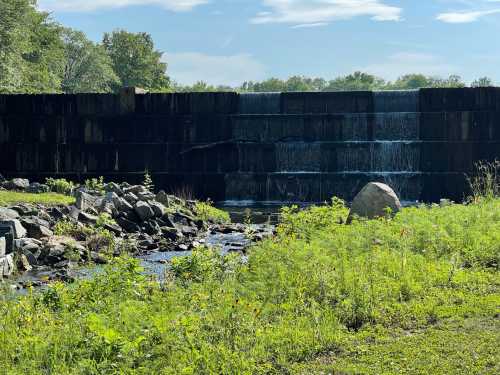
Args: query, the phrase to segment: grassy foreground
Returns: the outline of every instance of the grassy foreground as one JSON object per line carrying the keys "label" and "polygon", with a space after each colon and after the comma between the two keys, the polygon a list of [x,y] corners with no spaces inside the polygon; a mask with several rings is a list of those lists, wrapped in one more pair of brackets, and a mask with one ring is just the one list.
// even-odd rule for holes
{"label": "grassy foreground", "polygon": [[165,282],[160,284],[143,275],[135,260],[119,259],[93,280],[83,281],[71,286],[56,285],[46,293],[0,302],[0,368],[7,374],[401,374],[500,374],[500,281],[499,268],[500,246],[500,202],[497,198],[470,205],[406,209],[393,220],[360,221],[348,226],[340,223],[348,212],[339,202],[297,213],[293,209],[285,210],[277,238],[263,243],[252,250],[246,264],[236,255],[222,257],[210,250],[198,250],[190,257],[176,260]]}
{"label": "grassy foreground", "polygon": [[50,193],[34,194],[21,192],[9,191],[0,191],[0,206],[4,206],[9,204],[26,203],[38,204],[51,205],[67,205],[75,203],[75,198],[69,196],[56,193]]}

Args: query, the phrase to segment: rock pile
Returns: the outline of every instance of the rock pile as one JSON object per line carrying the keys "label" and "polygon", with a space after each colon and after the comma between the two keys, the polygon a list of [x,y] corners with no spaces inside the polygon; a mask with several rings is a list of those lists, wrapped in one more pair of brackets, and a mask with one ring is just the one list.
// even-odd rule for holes
{"label": "rock pile", "polygon": [[[109,255],[118,255],[124,251],[137,254],[154,251],[189,250],[204,242],[203,238],[214,231],[223,233],[242,229],[235,226],[200,220],[197,216],[195,201],[187,201],[161,191],[155,194],[142,185],[118,184],[113,182],[104,185],[102,190],[92,190],[82,185],[74,190],[76,202],[71,206],[55,206],[49,207],[38,204],[17,204],[10,207],[0,207],[0,277],[11,275],[17,265],[18,270],[27,271],[44,267],[53,270],[69,270],[77,263],[91,261],[98,263],[104,263]],[[23,179],[15,179],[1,183],[3,189],[46,192],[45,185],[32,183]],[[67,224],[67,229],[61,232],[61,223]],[[100,233],[90,228],[100,228]],[[262,239],[256,235],[255,240]]]}

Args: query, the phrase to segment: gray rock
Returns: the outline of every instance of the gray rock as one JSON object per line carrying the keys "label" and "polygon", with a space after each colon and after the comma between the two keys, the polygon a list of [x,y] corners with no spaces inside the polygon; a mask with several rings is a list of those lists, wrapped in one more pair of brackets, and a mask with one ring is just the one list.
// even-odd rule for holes
{"label": "gray rock", "polygon": [[155,216],[160,218],[163,217],[166,213],[166,207],[162,204],[158,202],[154,201],[149,202],[149,203],[154,212]]}
{"label": "gray rock", "polygon": [[161,233],[161,229],[159,225],[153,220],[150,220],[143,223],[141,228],[143,232],[147,233],[149,235],[155,235]]}
{"label": "gray rock", "polygon": [[129,233],[134,233],[139,231],[140,229],[138,225],[134,222],[124,217],[118,217],[117,219],[116,217],[117,224],[125,231]]}
{"label": "gray rock", "polygon": [[29,271],[32,269],[32,265],[30,263],[28,259],[25,254],[20,254],[18,258],[18,268],[23,271]]}
{"label": "gray rock", "polygon": [[184,236],[177,228],[164,226],[165,227],[161,227],[162,234],[164,238],[174,241],[176,241],[184,237]]}
{"label": "gray rock", "polygon": [[134,205],[139,201],[139,199],[135,194],[131,193],[128,193],[124,195],[124,198],[129,204]]}
{"label": "gray rock", "polygon": [[77,221],[79,217],[81,210],[74,206],[70,206],[68,216],[75,221]]}
{"label": "gray rock", "polygon": [[81,190],[76,191],[76,207],[80,210],[85,211],[91,208],[95,208],[99,206],[99,204],[103,201],[98,197],[96,197]]}
{"label": "gray rock", "polygon": [[118,196],[122,196],[123,195],[123,191],[118,184],[117,184],[113,182],[109,183],[104,186],[104,190],[107,192],[112,192],[118,195]]}
{"label": "gray rock", "polygon": [[113,201],[116,208],[119,212],[127,212],[132,210],[133,208],[132,204],[129,203],[126,199],[119,197],[118,197]]}
{"label": "gray rock", "polygon": [[104,200],[101,205],[99,211],[102,213],[106,213],[110,215],[110,216],[114,218],[114,217],[118,216],[119,212],[115,206],[112,202],[106,201]]}
{"label": "gray rock", "polygon": [[140,185],[132,185],[134,186],[127,187],[123,189],[123,191],[125,194],[130,193],[132,193],[136,195],[139,193],[147,192],[147,190],[144,186]]}
{"label": "gray rock", "polygon": [[36,183],[31,183],[26,190],[27,192],[32,193],[38,194],[42,193],[46,193],[50,191],[50,187],[47,185],[38,183],[34,182]]}
{"label": "gray rock", "polygon": [[362,189],[354,199],[352,203],[351,208],[347,222],[350,223],[355,216],[371,219],[378,217],[385,217],[387,208],[391,208],[391,214],[394,215],[401,210],[401,204],[396,194],[388,185],[381,183],[369,183]]}
{"label": "gray rock", "polygon": [[27,230],[27,236],[31,238],[38,239],[49,237],[53,236],[53,232],[49,228],[50,224],[46,221],[37,217],[33,217],[31,218],[26,218],[22,220],[22,224]]}
{"label": "gray rock", "polygon": [[4,207],[0,207],[0,220],[7,219],[18,219],[20,215],[19,214],[17,211],[9,208]]}
{"label": "gray rock", "polygon": [[0,219],[0,225],[3,225],[10,226],[12,230],[13,235],[15,239],[22,238],[26,237],[27,233],[26,229],[24,228],[19,220],[15,219]]}
{"label": "gray rock", "polygon": [[144,192],[141,192],[137,193],[137,196],[140,201],[151,201],[155,199],[155,194],[152,193],[148,191]]}
{"label": "gray rock", "polygon": [[140,201],[135,204],[134,209],[137,214],[142,221],[145,221],[150,219],[154,217],[154,212],[150,205],[149,204],[145,202]]}
{"label": "gray rock", "polygon": [[9,254],[4,257],[0,257],[0,276],[5,277],[11,276],[14,271],[15,271],[15,267],[13,254]]}
{"label": "gray rock", "polygon": [[4,257],[6,254],[6,238],[4,237],[0,237],[0,257]]}
{"label": "gray rock", "polygon": [[122,234],[122,229],[118,224],[114,224],[106,223],[105,225],[104,223],[104,228],[118,236]]}
{"label": "gray rock", "polygon": [[31,266],[35,266],[39,264],[38,263],[37,256],[41,255],[39,253],[36,255],[30,251],[28,250],[22,250],[22,255],[24,255]]}
{"label": "gray rock", "polygon": [[[18,213],[18,216],[34,216],[38,215],[39,211],[37,208],[31,205],[21,203],[11,207],[10,208]],[[12,218],[16,218],[18,217],[14,217]]]}
{"label": "gray rock", "polygon": [[167,195],[165,191],[161,190],[156,195],[155,199],[158,203],[159,202],[165,206],[168,207],[170,206],[169,196]]}
{"label": "gray rock", "polygon": [[80,212],[77,220],[85,224],[96,224],[98,217],[84,212]]}
{"label": "gray rock", "polygon": [[30,184],[28,179],[16,178],[13,179],[4,183],[4,187],[9,190],[16,190],[23,191],[27,189],[28,188]]}

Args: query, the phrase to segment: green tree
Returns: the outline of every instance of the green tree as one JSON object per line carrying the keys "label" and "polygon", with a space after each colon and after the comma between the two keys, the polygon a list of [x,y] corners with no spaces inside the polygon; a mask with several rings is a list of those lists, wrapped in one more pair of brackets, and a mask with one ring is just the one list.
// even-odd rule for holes
{"label": "green tree", "polygon": [[111,59],[102,46],[94,43],[87,39],[84,33],[70,29],[65,29],[63,32],[65,63],[62,85],[62,90],[67,93],[94,92],[111,92],[116,87],[120,85],[119,79],[113,70]]}
{"label": "green tree", "polygon": [[488,77],[482,77],[475,80],[471,83],[471,87],[490,87],[494,86],[493,80]]}
{"label": "green tree", "polygon": [[122,30],[117,30],[110,33],[105,33],[103,40],[103,44],[112,61],[114,71],[118,75],[122,86],[129,87],[139,87],[150,90],[164,90],[169,87],[169,79],[166,75],[167,64],[161,61],[162,52],[155,50],[152,38],[148,33],[132,33]]}
{"label": "green tree", "polygon": [[433,87],[435,83],[431,77],[426,76],[422,74],[408,74],[400,77],[393,83],[388,83],[388,89],[400,90],[411,89],[417,89],[427,87]]}
{"label": "green tree", "polygon": [[339,77],[333,80],[329,81],[327,86],[324,89],[324,91],[351,91],[372,90],[382,89],[385,85],[385,81],[381,78],[377,77],[373,75],[357,71],[357,72],[343,77]]}
{"label": "green tree", "polygon": [[447,78],[436,78],[434,82],[434,86],[432,87],[445,88],[461,88],[466,86],[467,85],[463,82],[461,77],[457,75],[451,75]]}
{"label": "green tree", "polygon": [[47,92],[59,92],[60,88],[63,68],[64,54],[62,41],[60,37],[61,33],[61,27],[50,19],[49,14],[36,10],[36,0],[0,0],[0,92],[26,92],[30,93]]}

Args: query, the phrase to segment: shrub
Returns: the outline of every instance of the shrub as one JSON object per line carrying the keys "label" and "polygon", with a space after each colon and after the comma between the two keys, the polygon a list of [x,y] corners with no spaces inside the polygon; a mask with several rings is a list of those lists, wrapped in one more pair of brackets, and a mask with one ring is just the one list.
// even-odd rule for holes
{"label": "shrub", "polygon": [[104,188],[105,186],[104,178],[105,177],[101,176],[98,178],[93,178],[85,180],[85,186],[87,189],[101,193],[105,192]]}
{"label": "shrub", "polygon": [[61,194],[67,195],[71,195],[75,187],[74,183],[63,178],[57,179],[51,178],[47,178],[46,181],[46,185],[48,185],[51,190],[52,191]]}
{"label": "shrub", "polygon": [[218,223],[230,223],[231,221],[230,217],[228,212],[224,211],[213,206],[213,202],[208,200],[205,202],[197,201],[195,205],[195,211],[197,218],[203,221],[208,221]]}

